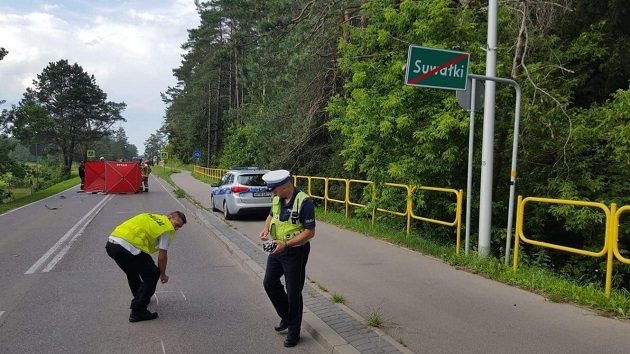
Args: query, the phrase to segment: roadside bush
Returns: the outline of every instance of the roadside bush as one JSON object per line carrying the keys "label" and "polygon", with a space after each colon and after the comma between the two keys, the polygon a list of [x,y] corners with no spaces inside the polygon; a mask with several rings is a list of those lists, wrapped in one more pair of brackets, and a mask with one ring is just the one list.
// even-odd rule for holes
{"label": "roadside bush", "polygon": [[6,173],[1,175],[0,176],[0,203],[4,202],[7,199],[11,196],[9,190],[9,184],[7,180],[11,178],[10,173]]}

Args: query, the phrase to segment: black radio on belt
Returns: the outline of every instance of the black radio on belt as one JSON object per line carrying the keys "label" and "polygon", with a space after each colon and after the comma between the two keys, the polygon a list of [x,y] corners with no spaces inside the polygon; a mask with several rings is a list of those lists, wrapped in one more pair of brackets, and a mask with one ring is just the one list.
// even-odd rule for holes
{"label": "black radio on belt", "polygon": [[291,222],[292,224],[296,224],[298,220],[298,212],[296,211],[292,211],[291,216]]}

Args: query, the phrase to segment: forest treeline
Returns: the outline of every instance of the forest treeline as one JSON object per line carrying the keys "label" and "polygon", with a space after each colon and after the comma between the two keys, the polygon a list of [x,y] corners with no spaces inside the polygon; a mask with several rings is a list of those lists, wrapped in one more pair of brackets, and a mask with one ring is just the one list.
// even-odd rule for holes
{"label": "forest treeline", "polygon": [[[487,2],[472,0],[425,0],[421,1],[363,0],[296,1],[219,0],[197,2],[201,24],[190,31],[181,65],[173,71],[179,83],[162,94],[168,106],[163,131],[167,135],[173,154],[191,160],[194,149],[202,151],[201,164],[226,168],[237,165],[256,165],[268,168],[285,168],[300,174],[359,178],[367,180],[465,189],[469,116],[458,104],[454,92],[404,86],[404,70],[409,44],[463,51],[471,54],[470,73],[485,74]],[[517,194],[630,205],[630,26],[630,2],[615,0],[524,0],[500,2],[496,76],[515,79],[523,89]],[[600,211],[558,205],[532,208],[527,214],[527,235],[575,247],[601,250],[603,239],[603,216]],[[497,85],[496,110],[492,250],[498,257],[505,242],[514,106],[514,89]],[[535,261],[589,281],[601,281],[601,261],[536,249]],[[419,205],[440,216],[452,209],[452,202],[419,195]],[[480,114],[476,125],[475,176],[478,180],[482,123]],[[622,222],[622,246],[628,250],[630,228]],[[616,283],[628,281],[622,274]]]}

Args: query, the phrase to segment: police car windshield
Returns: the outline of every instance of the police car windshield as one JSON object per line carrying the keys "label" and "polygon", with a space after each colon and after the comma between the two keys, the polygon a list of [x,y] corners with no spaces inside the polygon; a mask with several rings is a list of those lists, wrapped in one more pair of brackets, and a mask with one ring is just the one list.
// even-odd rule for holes
{"label": "police car windshield", "polygon": [[242,185],[253,186],[266,186],[266,184],[262,178],[263,174],[247,174],[243,175],[239,175],[238,178],[238,183]]}

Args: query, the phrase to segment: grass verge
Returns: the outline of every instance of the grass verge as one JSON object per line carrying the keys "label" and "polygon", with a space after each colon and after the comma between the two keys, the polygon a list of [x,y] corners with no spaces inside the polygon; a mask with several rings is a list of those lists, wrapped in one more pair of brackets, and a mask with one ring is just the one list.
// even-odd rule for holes
{"label": "grass verge", "polygon": [[156,166],[152,168],[152,172],[176,188],[178,188],[178,187],[171,178],[172,173],[173,174],[178,173],[181,171],[179,169],[171,168],[167,168],[160,166]]}
{"label": "grass verge", "polygon": [[340,294],[334,293],[331,296],[331,301],[334,303],[340,303],[344,304],[346,300],[345,298],[346,297]]}
{"label": "grass verge", "polygon": [[424,237],[412,232],[408,237],[404,231],[392,229],[382,225],[376,224],[372,226],[369,220],[353,218],[346,219],[344,214],[330,210],[325,215],[322,207],[317,207],[317,219],[373,237],[385,240],[389,242],[439,258],[459,269],[467,271],[539,294],[554,302],[566,302],[584,306],[599,312],[603,315],[608,315],[626,319],[630,318],[630,293],[624,289],[613,289],[610,299],[605,297],[603,288],[594,284],[584,286],[572,280],[560,276],[546,269],[521,265],[517,271],[513,272],[511,267],[505,266],[502,261],[491,257],[482,259],[472,252],[467,256],[461,255],[457,257],[453,246],[447,246],[429,238]]}
{"label": "grass verge", "polygon": [[4,204],[0,204],[0,214],[8,211],[25,205],[45,198],[63,191],[76,185],[80,183],[80,179],[78,176],[74,176],[67,180],[58,183],[46,189],[38,191],[32,194],[15,200]]}

